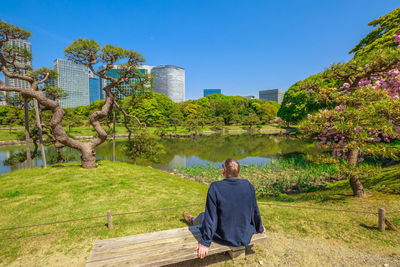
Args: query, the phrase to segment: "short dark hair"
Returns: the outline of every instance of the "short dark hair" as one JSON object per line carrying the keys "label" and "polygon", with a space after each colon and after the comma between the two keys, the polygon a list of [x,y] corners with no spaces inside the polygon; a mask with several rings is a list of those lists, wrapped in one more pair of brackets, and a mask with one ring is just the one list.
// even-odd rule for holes
{"label": "short dark hair", "polygon": [[240,170],[240,165],[237,160],[230,158],[229,158],[225,160],[223,166],[227,178],[238,177]]}

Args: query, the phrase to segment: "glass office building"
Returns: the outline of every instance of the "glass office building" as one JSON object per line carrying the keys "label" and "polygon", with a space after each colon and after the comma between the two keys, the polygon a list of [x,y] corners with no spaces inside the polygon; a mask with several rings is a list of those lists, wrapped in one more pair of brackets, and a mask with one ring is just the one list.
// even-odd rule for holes
{"label": "glass office building", "polygon": [[215,94],[221,94],[221,89],[204,89],[203,91],[203,95],[204,97],[208,95]]}
{"label": "glass office building", "polygon": [[56,80],[56,86],[64,90],[68,95],[68,96],[60,101],[61,106],[64,108],[68,107],[72,108],[77,106],[90,105],[89,80],[89,75],[87,66],[81,64],[77,64],[71,61],[62,59],[56,59],[54,64],[55,68],[59,75]]}
{"label": "glass office building", "polygon": [[97,78],[95,76],[91,70],[89,68],[89,94],[90,104],[98,100],[102,99],[100,84],[100,80]]}
{"label": "glass office building", "polygon": [[[122,99],[134,93],[134,89],[131,85],[138,81],[137,80],[136,78],[130,78],[128,82],[125,82],[120,84],[118,89],[114,87],[110,89],[112,90],[111,91],[117,95],[118,99]],[[115,65],[113,69],[106,70],[107,76],[111,77],[115,79],[119,78],[121,75],[121,70],[120,70],[118,65]],[[101,88],[101,92],[103,96],[103,100],[104,98],[104,93],[102,89],[111,83],[111,81],[109,80],[102,79]],[[144,74],[148,73],[148,72],[147,68],[141,68],[139,67],[140,72]]]}
{"label": "glass office building", "polygon": [[96,101],[101,99],[100,90],[100,88],[99,79],[95,78],[89,78],[89,94],[90,104]]}

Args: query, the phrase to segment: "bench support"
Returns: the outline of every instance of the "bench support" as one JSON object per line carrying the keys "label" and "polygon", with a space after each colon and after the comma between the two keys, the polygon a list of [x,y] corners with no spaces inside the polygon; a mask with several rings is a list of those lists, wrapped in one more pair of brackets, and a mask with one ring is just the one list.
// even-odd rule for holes
{"label": "bench support", "polygon": [[233,260],[240,259],[245,259],[245,247],[243,246],[241,247],[231,247],[231,250],[229,251],[228,252],[230,256]]}

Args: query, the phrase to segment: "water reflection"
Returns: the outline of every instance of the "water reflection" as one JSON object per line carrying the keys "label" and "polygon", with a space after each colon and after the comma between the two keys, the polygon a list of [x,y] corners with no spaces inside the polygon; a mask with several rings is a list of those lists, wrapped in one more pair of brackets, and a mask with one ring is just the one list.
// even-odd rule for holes
{"label": "water reflection", "polygon": [[[316,149],[314,144],[307,143],[299,140],[283,136],[259,135],[245,134],[243,135],[214,135],[195,138],[165,139],[159,141],[163,145],[165,152],[157,163],[150,162],[143,159],[138,159],[137,163],[141,165],[150,166],[167,170],[171,170],[178,166],[190,166],[202,164],[214,164],[218,167],[227,157],[238,159],[241,164],[260,164],[265,163],[277,158],[278,154],[285,154],[297,152],[312,152]],[[24,151],[25,146],[13,146],[11,147],[0,147],[0,156],[1,162],[0,169],[0,173],[3,173],[26,167],[26,162],[9,166],[5,166],[4,161],[14,154]],[[112,160],[112,142],[108,141],[100,145],[96,150],[96,157],[100,160]],[[116,144],[116,157],[117,161],[133,162],[124,152],[124,146],[127,140],[119,139]],[[80,155],[76,150],[69,148],[63,148],[63,154],[69,162],[79,161]],[[53,146],[45,149],[48,161],[52,161],[57,155]],[[32,166],[42,166],[40,155],[32,161]]]}

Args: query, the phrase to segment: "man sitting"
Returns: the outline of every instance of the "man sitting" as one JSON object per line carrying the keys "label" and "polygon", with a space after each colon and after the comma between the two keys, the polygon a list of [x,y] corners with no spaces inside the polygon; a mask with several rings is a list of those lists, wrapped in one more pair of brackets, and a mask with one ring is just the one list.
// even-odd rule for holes
{"label": "man sitting", "polygon": [[223,165],[223,175],[226,179],[211,183],[208,191],[205,211],[195,218],[186,212],[183,213],[184,219],[194,225],[202,224],[200,229],[202,234],[197,249],[198,255],[201,259],[207,256],[209,247],[213,241],[223,245],[236,247],[245,246],[249,244],[254,233],[261,233],[265,232],[261,219],[256,199],[255,190],[252,184],[247,180],[238,178],[240,167],[239,163],[233,159],[226,159]]}

